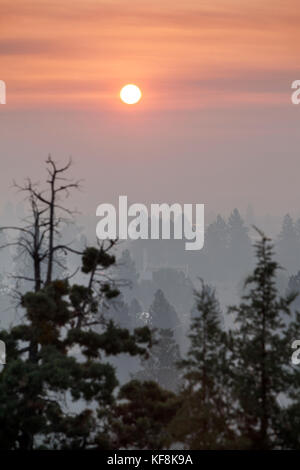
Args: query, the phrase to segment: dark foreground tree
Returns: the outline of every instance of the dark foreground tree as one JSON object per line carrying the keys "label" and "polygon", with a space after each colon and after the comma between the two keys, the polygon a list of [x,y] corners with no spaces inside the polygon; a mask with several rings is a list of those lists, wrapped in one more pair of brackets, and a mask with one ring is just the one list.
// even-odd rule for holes
{"label": "dark foreground tree", "polygon": [[25,449],[48,448],[70,449],[105,448],[109,447],[105,431],[107,409],[113,403],[113,393],[117,383],[114,367],[102,357],[126,352],[132,355],[146,354],[146,345],[150,345],[150,333],[148,328],[135,329],[131,334],[127,329],[118,327],[112,320],[106,320],[100,311],[104,301],[118,295],[118,289],[109,280],[109,273],[115,262],[112,252],[115,241],[93,247],[86,247],[82,253],[77,252],[81,257],[81,271],[86,280],[79,284],[71,284],[69,279],[53,279],[55,255],[60,251],[66,254],[71,251],[77,253],[69,245],[61,245],[59,238],[59,229],[63,219],[61,213],[70,213],[59,200],[57,195],[78,185],[67,182],[63,174],[70,167],[59,168],[51,158],[47,160],[49,192],[40,190],[29,181],[24,189],[29,194],[30,212],[24,226],[9,228],[19,232],[18,240],[13,243],[22,248],[32,261],[32,268],[26,280],[33,282],[33,290],[21,296],[23,315],[21,322],[7,330],[0,331],[0,338],[5,341],[7,350],[7,363],[0,373],[0,443],[2,449]]}
{"label": "dark foreground tree", "polygon": [[294,339],[299,337],[300,318],[298,314],[288,322],[284,321],[284,317],[291,317],[290,306],[296,296],[292,293],[285,297],[279,297],[276,286],[276,274],[279,268],[274,258],[272,243],[263,233],[259,232],[260,238],[255,244],[257,261],[254,271],[245,282],[245,293],[239,306],[230,308],[230,312],[236,312],[236,327],[232,333],[232,340],[234,355],[234,396],[238,401],[238,407],[236,417],[236,422],[240,432],[248,443],[248,448],[255,449],[267,449],[289,445],[284,440],[288,433],[282,433],[282,426],[291,409],[288,405],[288,397],[293,398],[292,393],[295,389],[299,390],[299,378],[297,379],[296,372],[291,363],[292,350],[291,345]]}
{"label": "dark foreground tree", "polygon": [[119,401],[113,408],[110,424],[111,439],[114,444],[115,449],[129,448],[132,449],[155,449],[157,450],[167,448],[170,439],[168,427],[176,412],[178,405],[178,398],[172,392],[161,389],[157,383],[149,381],[141,382],[133,380],[122,387],[119,394]]}
{"label": "dark foreground tree", "polygon": [[229,352],[227,348],[226,334],[221,327],[221,315],[220,308],[213,289],[201,281],[201,289],[196,293],[197,309],[197,315],[192,318],[191,329],[189,336],[190,340],[190,348],[186,359],[179,364],[184,373],[185,383],[181,396],[181,405],[170,427],[173,443],[180,442],[188,449],[217,449],[226,448],[233,443],[234,433],[231,427],[231,411],[232,403],[230,395]]}

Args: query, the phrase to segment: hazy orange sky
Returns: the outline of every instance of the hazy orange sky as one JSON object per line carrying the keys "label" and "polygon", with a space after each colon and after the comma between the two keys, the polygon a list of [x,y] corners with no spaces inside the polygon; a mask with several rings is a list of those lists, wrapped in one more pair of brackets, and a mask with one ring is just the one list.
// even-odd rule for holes
{"label": "hazy orange sky", "polygon": [[[9,200],[8,181],[15,177],[21,178],[29,172],[35,172],[39,177],[43,161],[50,151],[57,160],[72,154],[78,171],[86,180],[87,190],[82,203],[93,212],[98,203],[125,194],[137,201],[156,201],[203,202],[216,212],[252,203],[258,210],[292,212],[299,208],[299,192],[298,188],[300,107],[291,105],[291,82],[300,78],[299,48],[300,32],[299,0],[184,0],[72,0],[52,1],[0,0],[0,78],[7,84],[7,104],[0,107],[1,197]],[[125,83],[136,83],[142,89],[143,98],[137,106],[129,107],[119,101],[119,90]]]}
{"label": "hazy orange sky", "polygon": [[10,91],[10,103],[15,106],[30,105],[67,105],[83,107],[91,106],[112,108],[117,105],[118,90],[125,83],[133,81],[139,83],[144,91],[144,107],[159,109],[183,109],[224,104],[283,103],[287,92],[277,85],[281,77],[290,73],[294,76],[298,61],[297,48],[300,37],[299,21],[300,13],[298,0],[276,1],[252,0],[212,0],[206,1],[142,0],[48,1],[1,0],[1,38],[0,53],[2,78],[8,82]]}

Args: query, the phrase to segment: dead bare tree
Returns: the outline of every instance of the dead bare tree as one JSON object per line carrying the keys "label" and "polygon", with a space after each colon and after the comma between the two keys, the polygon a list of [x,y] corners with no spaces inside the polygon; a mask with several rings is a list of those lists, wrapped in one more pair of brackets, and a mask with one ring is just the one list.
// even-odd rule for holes
{"label": "dead bare tree", "polygon": [[[19,255],[26,254],[32,259],[33,272],[33,276],[17,274],[13,277],[20,280],[33,281],[35,292],[52,281],[54,263],[59,263],[55,255],[61,252],[66,253],[67,251],[82,255],[82,253],[74,249],[68,244],[59,243],[59,235],[62,224],[68,222],[75,213],[62,205],[62,196],[69,196],[70,190],[79,188],[81,182],[71,180],[65,176],[72,164],[71,158],[65,166],[59,167],[50,155],[46,161],[48,177],[46,181],[47,185],[47,189],[40,189],[39,184],[34,184],[29,177],[23,185],[14,184],[19,191],[26,193],[26,198],[29,203],[29,215],[26,217],[24,226],[8,226],[0,227],[0,230],[16,231],[18,235],[17,239],[4,245],[0,248],[11,246],[15,246],[21,249]],[[46,262],[46,273],[44,279],[42,275],[42,264]]]}

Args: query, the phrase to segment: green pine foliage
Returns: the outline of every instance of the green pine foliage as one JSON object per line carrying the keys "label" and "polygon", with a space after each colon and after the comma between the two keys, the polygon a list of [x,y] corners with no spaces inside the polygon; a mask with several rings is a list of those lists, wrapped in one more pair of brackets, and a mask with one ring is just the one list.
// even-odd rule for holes
{"label": "green pine foliage", "polygon": [[170,427],[173,443],[180,442],[188,449],[218,449],[225,448],[235,438],[231,425],[230,403],[228,399],[227,392],[230,380],[226,335],[221,326],[221,311],[214,290],[208,285],[201,281],[200,289],[196,294],[197,313],[192,319],[190,334],[190,347],[186,359],[180,362],[179,367],[183,370],[185,382],[181,395],[181,405]]}
{"label": "green pine foliage", "polygon": [[158,450],[167,448],[170,441],[168,427],[175,414],[178,407],[178,399],[174,393],[170,391],[162,389],[156,382],[150,381],[140,382],[136,380],[132,380],[121,388],[119,395],[119,402],[113,407],[110,424],[111,439],[114,444],[114,449],[153,449]]}
{"label": "green pine foliage", "polygon": [[[118,384],[115,371],[105,357],[126,352],[132,355],[146,354],[145,346],[150,344],[150,331],[146,328],[135,329],[132,334],[126,329],[120,328],[112,321],[99,320],[99,314],[95,307],[99,301],[96,285],[70,285],[66,280],[55,280],[37,292],[27,292],[22,299],[25,315],[23,322],[7,331],[1,331],[0,335],[6,342],[8,360],[0,375],[0,436],[1,448],[14,449],[56,448],[61,449],[84,448],[94,448],[100,445],[97,435],[101,432],[102,419],[98,419],[97,410],[104,410],[114,402],[114,391]],[[101,252],[88,247],[83,255],[83,271],[87,273],[96,268],[105,269],[114,262],[114,258],[103,257]],[[97,332],[92,328],[97,324],[101,331]],[[72,411],[77,402],[76,412]],[[109,289],[105,294],[112,295]]]}
{"label": "green pine foliage", "polygon": [[245,285],[245,292],[240,305],[231,308],[230,312],[236,313],[235,328],[232,332],[232,347],[234,362],[233,372],[234,396],[238,403],[236,414],[236,422],[240,433],[247,442],[247,447],[251,449],[268,449],[275,448],[285,445],[282,439],[282,423],[288,407],[288,401],[293,385],[297,387],[299,393],[299,378],[297,383],[296,371],[291,364],[291,345],[293,340],[299,336],[299,314],[291,318],[291,305],[295,298],[293,292],[283,298],[278,295],[276,284],[276,274],[279,268],[278,264],[274,259],[273,244],[263,233],[259,232],[260,237],[255,244],[256,254],[256,265],[254,271],[247,279]]}

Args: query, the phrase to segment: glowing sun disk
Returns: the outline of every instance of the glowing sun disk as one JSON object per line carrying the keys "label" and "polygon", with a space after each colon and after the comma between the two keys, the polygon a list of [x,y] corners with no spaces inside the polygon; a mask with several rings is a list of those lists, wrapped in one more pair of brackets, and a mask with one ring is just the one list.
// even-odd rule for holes
{"label": "glowing sun disk", "polygon": [[127,84],[121,89],[120,93],[120,97],[123,102],[127,104],[135,104],[140,100],[142,95],[141,91],[136,85],[132,84]]}

